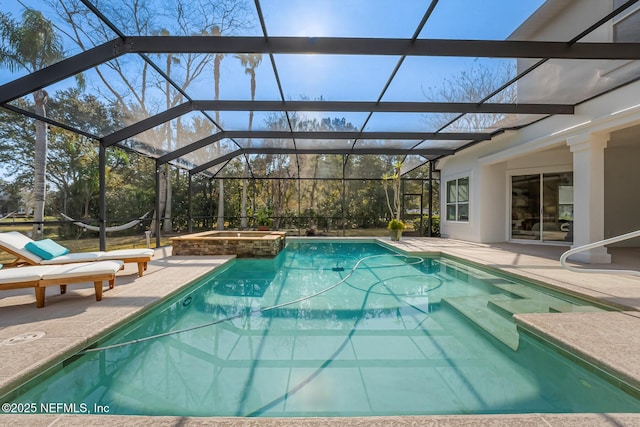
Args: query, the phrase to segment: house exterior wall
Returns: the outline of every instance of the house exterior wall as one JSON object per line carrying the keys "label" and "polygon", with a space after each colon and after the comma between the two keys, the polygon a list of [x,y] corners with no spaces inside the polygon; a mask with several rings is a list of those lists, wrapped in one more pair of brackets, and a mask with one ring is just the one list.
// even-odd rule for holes
{"label": "house exterior wall", "polygon": [[[605,204],[604,208],[605,222],[604,238],[616,236],[640,229],[640,184],[640,166],[640,126],[635,126],[611,133],[609,142],[605,154]],[[640,247],[640,237],[615,244],[615,246]]]}
{"label": "house exterior wall", "polygon": [[[445,170],[441,168],[441,174],[440,187],[441,185],[440,210],[441,214],[440,219],[441,235],[444,237],[453,237],[471,241],[481,241],[479,226],[479,210],[483,204],[480,201],[482,194],[481,190],[482,188],[479,184],[479,165],[473,161],[475,157],[473,153],[477,150],[470,149],[467,153],[461,151],[458,161],[451,162],[447,161],[446,175],[441,175]],[[465,222],[447,221],[446,197],[446,182],[463,177],[470,177],[469,202],[469,221]],[[443,223],[446,224],[446,230],[443,230]]]}
{"label": "house exterior wall", "polygon": [[[637,166],[629,168],[633,163],[629,158],[639,149],[633,145],[640,147],[640,135],[634,131],[623,131],[640,124],[640,82],[636,82],[577,106],[574,116],[553,116],[517,131],[507,132],[487,142],[477,145],[441,160],[436,166],[441,172],[441,184],[444,189],[448,180],[466,175],[470,177],[470,218],[468,223],[457,223],[449,221],[442,215],[441,230],[442,236],[477,242],[498,242],[508,240],[510,201],[508,192],[510,176],[525,171],[536,173],[566,170],[572,170],[572,155],[567,145],[568,138],[586,134],[610,134],[609,148],[605,148],[605,193],[607,197],[607,205],[615,199],[619,205],[628,206],[628,197],[619,190],[623,178],[629,176],[625,172],[638,170]],[[624,225],[608,206],[605,213],[605,230],[613,234]],[[630,209],[626,227],[637,224],[640,229],[640,216],[634,216],[634,211]],[[443,196],[441,212],[446,212],[446,204]],[[623,148],[621,141],[627,141],[627,147]],[[621,174],[616,178],[617,169]],[[611,154],[615,149],[620,152]]]}
{"label": "house exterior wall", "polygon": [[[558,41],[569,41],[585,28],[585,23],[593,23],[613,10],[613,0],[548,0],[526,22],[513,32],[509,38],[515,40]],[[602,26],[587,36],[583,41],[602,41],[611,39],[611,26]]]}
{"label": "house exterior wall", "polygon": [[[640,124],[640,80],[577,105],[574,114],[552,116],[517,131],[509,131],[439,161],[436,166],[441,172],[441,184],[444,189],[449,179],[470,176],[470,218],[466,223],[448,221],[443,213],[441,221],[442,236],[477,242],[489,243],[509,240],[511,199],[510,188],[511,176],[521,174],[573,171],[576,154],[570,150],[567,141],[598,139],[608,140],[604,153],[604,229],[601,234],[608,237],[640,228],[640,186],[630,187],[640,179],[640,169],[635,165],[640,158],[640,128],[632,129]],[[613,86],[623,78],[640,73],[638,61],[603,61],[589,71],[580,66],[580,61],[555,61],[543,65],[544,69],[537,78],[525,79],[518,84],[518,101],[523,102],[571,102],[566,96],[581,90],[587,94],[600,88]],[[532,17],[513,33],[510,39],[564,41],[570,40],[580,32],[586,22],[594,22],[614,9],[614,0],[549,0]],[[619,19],[601,27],[582,41],[613,41],[614,26]],[[531,61],[518,61],[518,71],[532,65]],[[446,214],[446,204],[443,197],[441,211]],[[578,197],[592,197],[589,193]],[[626,244],[640,245],[637,241]]]}
{"label": "house exterior wall", "polygon": [[499,207],[509,205],[509,198],[507,184],[505,177],[507,170],[507,163],[504,162],[493,165],[487,166],[480,166],[479,171],[482,203],[479,207],[479,222],[483,225],[479,227],[480,235],[479,242],[500,242],[505,240],[506,234],[506,229],[505,225],[509,214],[506,209],[499,209]]}

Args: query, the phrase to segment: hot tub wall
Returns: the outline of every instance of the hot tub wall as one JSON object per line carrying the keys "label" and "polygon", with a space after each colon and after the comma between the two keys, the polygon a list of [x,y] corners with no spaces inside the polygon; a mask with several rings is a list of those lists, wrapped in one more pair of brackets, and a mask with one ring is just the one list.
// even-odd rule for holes
{"label": "hot tub wall", "polygon": [[285,233],[273,233],[266,238],[234,237],[225,237],[185,236],[171,239],[173,248],[172,255],[187,255],[191,256],[196,255],[235,255],[242,258],[251,257],[274,257],[283,249],[286,243],[285,238]]}

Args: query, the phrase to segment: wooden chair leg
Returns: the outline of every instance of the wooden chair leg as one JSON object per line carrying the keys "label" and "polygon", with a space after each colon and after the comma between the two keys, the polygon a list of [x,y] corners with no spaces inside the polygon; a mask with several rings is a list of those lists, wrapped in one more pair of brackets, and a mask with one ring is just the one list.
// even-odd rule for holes
{"label": "wooden chair leg", "polygon": [[96,301],[100,301],[102,300],[103,288],[103,282],[101,281],[95,281],[94,284],[96,299]]}
{"label": "wooden chair leg", "polygon": [[37,286],[33,289],[35,289],[36,304],[37,308],[41,308],[45,306],[45,287],[41,287]]}
{"label": "wooden chair leg", "polygon": [[67,285],[60,285],[60,292],[61,294],[65,294],[67,290]]}
{"label": "wooden chair leg", "polygon": [[109,282],[109,289],[113,289],[115,286],[115,277],[114,279],[110,279]]}
{"label": "wooden chair leg", "polygon": [[144,264],[146,263],[142,262],[139,262],[138,265],[138,273],[139,277],[142,277],[144,273],[145,268]]}

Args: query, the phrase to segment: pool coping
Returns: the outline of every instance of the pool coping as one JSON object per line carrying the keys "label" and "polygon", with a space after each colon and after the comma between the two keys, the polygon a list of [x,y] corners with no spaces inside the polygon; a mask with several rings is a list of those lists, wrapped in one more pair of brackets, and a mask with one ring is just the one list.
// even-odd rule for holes
{"label": "pool coping", "polygon": [[0,422],[17,427],[43,427],[57,425],[76,427],[123,425],[141,427],[192,427],[212,426],[225,427],[282,427],[286,426],[307,427],[396,427],[400,426],[449,427],[489,426],[496,427],[605,427],[636,426],[640,425],[640,414],[610,414],[509,414],[463,415],[404,416],[309,418],[240,418],[220,417],[216,418],[149,416],[64,415],[0,415]]}
{"label": "pool coping", "polygon": [[[93,296],[91,283],[82,289],[71,288],[69,294],[58,296],[52,292],[47,297],[47,309],[35,309],[32,293],[15,291],[10,297],[0,298],[0,342],[10,336],[40,328],[48,332],[47,338],[31,344],[37,350],[21,351],[6,351],[7,346],[0,346],[0,394],[51,366],[59,363],[124,322],[151,308],[169,295],[178,292],[197,278],[229,261],[233,257],[170,257],[170,248],[159,248],[144,277],[138,279],[132,269],[119,273],[116,288],[105,292],[104,300],[96,304]],[[98,425],[120,423],[143,425],[223,425],[227,426],[336,425],[346,426],[373,425],[467,425],[472,424],[511,425],[640,425],[640,414],[551,414],[423,416],[283,419],[269,418],[247,418],[143,417],[76,415],[32,415],[2,414],[0,421],[15,425],[47,425],[63,422],[67,425]],[[445,239],[413,238],[404,237],[399,243],[382,238],[335,238],[348,241],[375,241],[408,253],[441,253],[547,283],[581,293],[608,303],[618,304],[630,309],[621,315],[629,317],[628,322],[640,327],[640,316],[636,311],[640,303],[640,278],[614,278],[623,287],[635,284],[637,295],[617,294],[610,287],[605,293],[583,280],[567,279],[566,274],[558,274],[558,260],[540,260],[534,256],[517,254],[521,261],[526,258],[530,268],[522,268],[516,263],[508,263],[496,258],[496,248],[490,245],[482,245]],[[626,365],[624,358],[640,347],[640,340],[625,333],[606,338],[606,326],[597,334],[613,342],[599,341],[595,345],[600,348],[624,348],[620,358],[612,357],[611,352],[593,350],[594,343],[584,343],[582,329],[574,327],[567,332],[566,323],[582,325],[594,335],[594,321],[585,322],[574,316],[561,316],[556,314],[517,316],[518,324],[564,346],[584,352],[595,361],[617,369],[622,361],[621,373],[638,382],[640,374]],[[153,281],[160,276],[169,283],[165,286],[154,286]],[[499,254],[511,256],[516,252],[505,252],[503,247],[498,247]],[[606,323],[610,328],[618,319],[612,319]],[[16,314],[18,320],[6,320]],[[308,239],[332,240],[323,237]]]}

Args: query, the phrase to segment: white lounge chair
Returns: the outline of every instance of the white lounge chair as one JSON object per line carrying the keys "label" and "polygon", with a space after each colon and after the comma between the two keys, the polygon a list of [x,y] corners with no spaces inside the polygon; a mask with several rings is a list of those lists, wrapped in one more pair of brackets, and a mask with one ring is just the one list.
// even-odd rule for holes
{"label": "white lounge chair", "polygon": [[47,286],[59,285],[61,294],[66,293],[66,285],[74,283],[94,282],[96,301],[102,300],[103,281],[108,281],[110,290],[115,286],[115,275],[123,266],[123,261],[104,261],[68,264],[39,266],[28,266],[16,268],[0,269],[0,290],[28,288],[33,287],[35,291],[36,304],[39,309],[45,306],[45,291]]}
{"label": "white lounge chair", "polygon": [[147,267],[148,263],[155,253],[152,249],[127,249],[107,251],[101,251],[74,253],[69,253],[49,259],[45,259],[26,248],[28,244],[39,243],[19,232],[14,231],[0,233],[0,249],[16,257],[16,260],[6,265],[8,267],[23,265],[51,265],[108,260],[120,260],[126,263],[136,262],[138,265],[138,275],[142,276]]}

